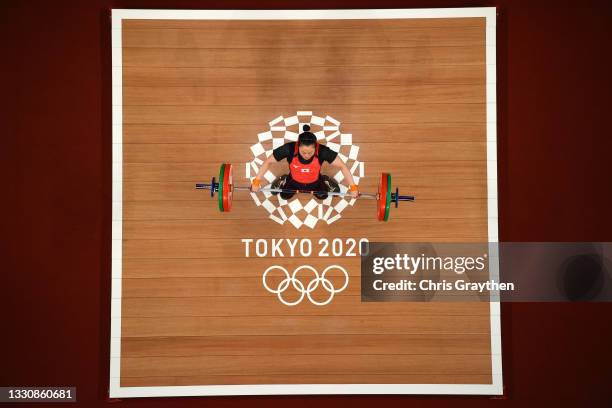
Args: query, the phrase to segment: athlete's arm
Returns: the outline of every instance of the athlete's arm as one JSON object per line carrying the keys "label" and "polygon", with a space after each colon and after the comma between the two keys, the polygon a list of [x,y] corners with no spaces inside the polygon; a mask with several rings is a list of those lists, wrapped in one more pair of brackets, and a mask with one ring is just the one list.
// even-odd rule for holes
{"label": "athlete's arm", "polygon": [[358,197],[358,190],[357,186],[354,181],[354,180],[350,171],[344,162],[339,158],[341,157],[336,157],[331,164],[332,166],[340,169],[344,177],[344,181],[345,179],[347,184],[348,182],[350,194],[354,197]]}
{"label": "athlete's arm", "polygon": [[260,168],[258,173],[254,179],[252,180],[251,189],[251,190],[255,192],[258,191],[261,186],[261,182],[264,174],[265,174],[269,167],[271,163],[275,162],[276,160],[273,154],[272,154],[264,161]]}

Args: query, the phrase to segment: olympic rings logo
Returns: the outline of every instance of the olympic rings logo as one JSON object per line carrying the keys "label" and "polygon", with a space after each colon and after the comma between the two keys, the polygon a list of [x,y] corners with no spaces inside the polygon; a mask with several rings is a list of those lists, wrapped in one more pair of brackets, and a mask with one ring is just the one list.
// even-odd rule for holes
{"label": "olympic rings logo", "polygon": [[[303,300],[305,296],[315,305],[322,306],[329,304],[332,300],[335,294],[341,292],[348,286],[349,280],[348,272],[342,267],[338,265],[332,265],[327,267],[320,276],[314,267],[307,265],[303,265],[294,270],[291,275],[283,266],[273,265],[266,269],[263,274],[263,285],[266,290],[277,295],[280,301],[287,306],[293,306],[298,304]],[[344,285],[340,289],[335,289],[331,281],[326,278],[326,274],[333,268],[339,269],[343,272],[345,279]],[[281,281],[276,289],[270,288],[266,281],[268,273],[275,269],[279,269],[284,272],[285,278]],[[286,301],[282,295],[290,284],[300,293],[300,297],[296,301],[290,302]],[[317,289],[320,284],[329,293],[329,297],[323,302],[316,301],[310,294]],[[300,271],[306,269],[314,272],[314,277],[306,286],[296,277]]]}

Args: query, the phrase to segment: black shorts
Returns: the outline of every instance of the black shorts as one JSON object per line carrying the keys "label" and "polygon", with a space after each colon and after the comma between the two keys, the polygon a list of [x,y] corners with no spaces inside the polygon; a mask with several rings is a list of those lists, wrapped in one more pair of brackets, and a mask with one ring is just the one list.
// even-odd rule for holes
{"label": "black shorts", "polygon": [[[291,178],[291,174],[288,174],[285,183],[282,188],[285,189],[295,190],[316,191],[320,191],[325,193],[315,193],[314,196],[318,199],[324,200],[328,197],[327,191],[328,191],[327,185],[325,184],[320,175],[318,180],[312,183],[300,183]],[[283,199],[287,200],[295,195],[295,193],[289,193],[283,192],[279,194]]]}

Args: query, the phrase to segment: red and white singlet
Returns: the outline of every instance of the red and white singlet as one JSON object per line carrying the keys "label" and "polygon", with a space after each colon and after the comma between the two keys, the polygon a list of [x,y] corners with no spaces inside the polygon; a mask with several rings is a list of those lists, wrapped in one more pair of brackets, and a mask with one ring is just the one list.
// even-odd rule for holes
{"label": "red and white singlet", "polygon": [[309,164],[302,164],[299,159],[298,142],[296,142],[293,158],[289,165],[290,169],[291,178],[299,183],[308,184],[316,182],[319,178],[321,167],[318,159],[319,143],[316,144],[315,153],[312,160]]}

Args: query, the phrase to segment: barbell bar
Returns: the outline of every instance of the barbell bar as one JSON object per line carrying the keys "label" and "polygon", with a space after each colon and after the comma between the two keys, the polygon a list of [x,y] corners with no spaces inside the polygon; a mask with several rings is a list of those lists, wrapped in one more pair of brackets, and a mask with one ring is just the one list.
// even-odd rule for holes
{"label": "barbell bar", "polygon": [[[218,183],[213,175],[210,184],[202,183],[196,183],[194,188],[199,189],[209,190],[212,199],[216,191],[218,194],[218,207],[221,212],[227,212],[231,211],[234,191],[251,191],[251,187],[241,186],[235,186],[233,183],[233,166],[229,163],[223,163],[220,168]],[[373,199],[377,201],[377,219],[380,221],[388,221],[392,202],[397,209],[399,201],[415,201],[415,196],[401,196],[397,187],[392,193],[391,182],[391,173],[382,173],[379,181],[377,194],[358,192],[358,198]],[[326,194],[329,196],[338,196],[342,197],[351,195],[350,193],[321,191],[315,191],[294,189],[272,188],[261,188],[257,191],[266,192],[286,193],[299,194]]]}

